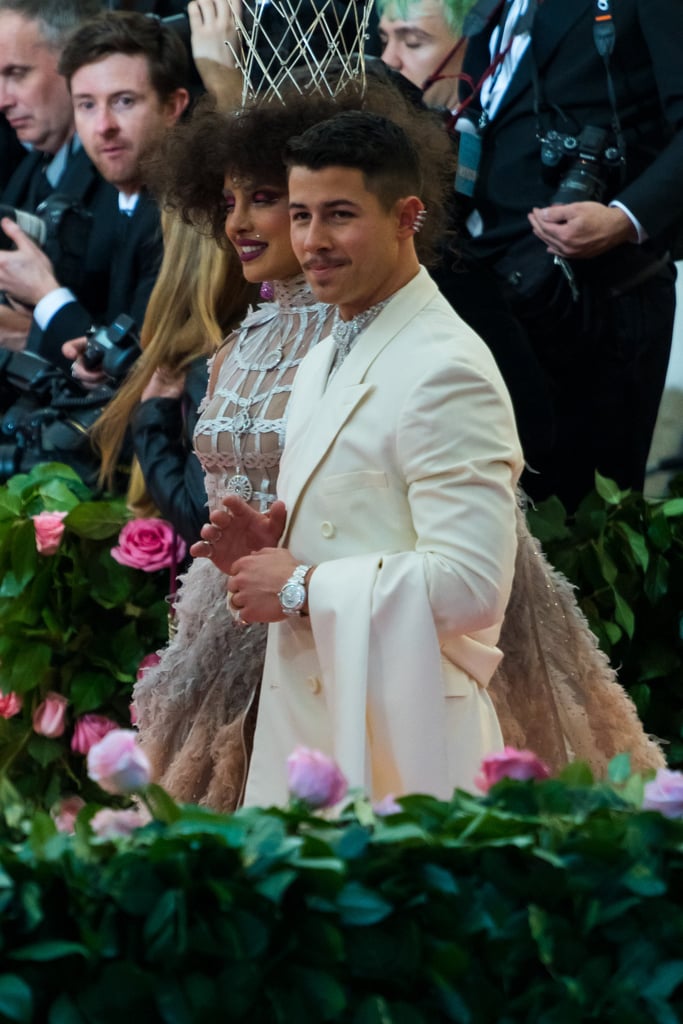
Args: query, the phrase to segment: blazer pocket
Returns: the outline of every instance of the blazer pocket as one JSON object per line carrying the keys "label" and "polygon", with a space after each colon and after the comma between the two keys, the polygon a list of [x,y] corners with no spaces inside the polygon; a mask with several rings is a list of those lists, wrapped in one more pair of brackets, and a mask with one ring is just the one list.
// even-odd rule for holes
{"label": "blazer pocket", "polygon": [[330,495],[367,488],[388,488],[387,475],[381,471],[362,470],[354,472],[332,475],[322,478],[319,483],[319,490],[321,494]]}
{"label": "blazer pocket", "polygon": [[442,656],[441,660],[442,666],[443,691],[445,697],[465,697],[470,696],[477,687],[476,681],[468,674],[456,666],[448,659]]}

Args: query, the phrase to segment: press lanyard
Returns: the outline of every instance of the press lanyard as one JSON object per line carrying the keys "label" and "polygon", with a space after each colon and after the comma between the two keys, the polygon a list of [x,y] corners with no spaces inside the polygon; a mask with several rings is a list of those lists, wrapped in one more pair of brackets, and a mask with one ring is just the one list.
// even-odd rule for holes
{"label": "press lanyard", "polygon": [[[497,8],[492,11],[491,17],[501,10],[501,15],[499,21],[499,33],[496,52],[491,61],[475,85],[470,76],[462,76],[464,81],[468,83],[472,90],[469,96],[453,111],[448,124],[449,129],[454,128],[458,119],[480,94],[483,86],[488,79],[492,79],[491,86],[495,84],[502,70],[503,64],[513,45],[516,37],[530,31],[540,0],[530,0],[525,12],[516,19],[505,45],[501,46],[505,33],[505,28],[514,4],[515,0],[505,0],[505,4],[499,4]],[[485,126],[489,119],[486,110],[482,108],[478,126],[480,130]]]}

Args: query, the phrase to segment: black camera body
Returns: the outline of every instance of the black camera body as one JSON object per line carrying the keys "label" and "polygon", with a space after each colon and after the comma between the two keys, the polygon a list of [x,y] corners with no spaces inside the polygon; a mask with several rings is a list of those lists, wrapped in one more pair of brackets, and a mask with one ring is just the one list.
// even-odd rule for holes
{"label": "black camera body", "polygon": [[[0,204],[0,217],[6,217],[14,221],[50,258],[60,283],[69,288],[77,288],[82,284],[88,243],[93,224],[92,214],[83,208],[79,202],[66,195],[54,193],[41,203],[34,214]],[[13,249],[13,244],[6,234],[0,230],[0,250]]]}
{"label": "black camera body", "polygon": [[113,381],[118,382],[122,380],[141,352],[136,326],[132,318],[123,313],[108,326],[90,329],[87,336],[87,345],[82,357],[83,362],[88,370],[100,369]]}
{"label": "black camera body", "polygon": [[0,400],[2,407],[0,418],[0,482],[4,482],[16,473],[25,472],[42,462],[61,461],[73,467],[86,482],[95,484],[100,463],[91,445],[88,431],[114,393],[110,387],[102,386],[87,392],[74,380],[36,353],[4,351],[0,352]]}
{"label": "black camera body", "polygon": [[551,130],[541,140],[541,160],[543,167],[553,172],[557,170],[563,171],[558,188],[550,200],[550,204],[564,204],[583,201],[602,201],[611,175],[622,164],[622,156],[617,146],[607,145],[608,131],[595,126],[585,126],[577,136]]}
{"label": "black camera body", "polygon": [[108,327],[93,329],[87,345],[85,362],[90,368],[101,367],[111,381],[87,390],[76,380],[39,355],[30,351],[16,352],[0,349],[0,484],[16,473],[28,471],[41,462],[58,461],[71,465],[88,484],[96,485],[100,461],[91,444],[89,431],[115,393],[116,387],[140,353],[140,349],[134,322],[129,316],[121,315]]}

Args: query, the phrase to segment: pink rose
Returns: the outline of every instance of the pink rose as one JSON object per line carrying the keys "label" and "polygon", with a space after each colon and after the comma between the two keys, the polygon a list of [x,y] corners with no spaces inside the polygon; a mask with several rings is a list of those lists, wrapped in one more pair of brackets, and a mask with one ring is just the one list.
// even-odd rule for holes
{"label": "pink rose", "polygon": [[143,678],[147,670],[159,664],[161,659],[159,654],[157,652],[153,652],[146,655],[140,662],[137,670],[136,677],[137,681],[141,681]]}
{"label": "pink rose", "polygon": [[0,692],[0,718],[8,719],[14,716],[20,712],[23,705],[23,700],[21,696],[13,692],[6,694]]}
{"label": "pink rose", "polygon": [[31,517],[34,523],[37,552],[47,556],[53,556],[59,548],[64,530],[64,518],[69,514],[65,511],[45,511]]}
{"label": "pink rose", "polygon": [[71,741],[71,750],[84,755],[88,754],[91,747],[102,739],[108,733],[120,727],[110,719],[98,714],[90,713],[84,715],[77,719]]}
{"label": "pink rose", "polygon": [[348,787],[347,781],[336,763],[321,752],[298,746],[287,759],[288,785],[291,796],[305,802],[312,808],[330,807],[340,801],[346,794]]}
{"label": "pink rose", "polygon": [[136,728],[138,719],[137,716],[137,708],[135,702],[131,702],[129,705],[129,712],[131,725],[135,726]]}
{"label": "pink rose", "polygon": [[90,749],[87,756],[87,767],[89,776],[108,792],[118,794],[127,794],[144,788],[150,782],[151,768],[149,761],[137,741],[137,734],[131,730],[116,729],[110,732]]}
{"label": "pink rose", "polygon": [[85,805],[84,800],[78,796],[74,795],[63,799],[53,813],[53,817],[58,831],[65,833],[72,834],[75,829],[75,821],[78,814]]}
{"label": "pink rose", "polygon": [[32,721],[34,732],[49,738],[59,738],[65,731],[65,719],[68,702],[67,698],[56,692],[50,691],[34,712]]}
{"label": "pink rose", "polygon": [[94,833],[100,837],[108,839],[128,836],[136,829],[148,824],[151,819],[148,811],[143,807],[118,810],[105,808],[97,812],[91,820],[91,827]]}
{"label": "pink rose", "polygon": [[643,806],[643,810],[656,810],[666,817],[673,818],[683,816],[683,776],[682,772],[659,768],[657,772],[655,778],[645,784]]}
{"label": "pink rose", "polygon": [[475,784],[482,792],[487,793],[491,786],[505,778],[515,779],[521,781],[533,779],[539,780],[548,778],[550,774],[549,769],[533,752],[525,750],[517,750],[511,747],[505,747],[503,751],[489,755],[482,760],[480,772],[475,780]]}
{"label": "pink rose", "polygon": [[170,523],[157,518],[134,519],[125,524],[119,533],[119,544],[111,550],[112,557],[120,564],[150,572],[170,567],[182,561],[186,553],[186,545],[183,539],[175,533]]}
{"label": "pink rose", "polygon": [[402,813],[402,808],[396,801],[392,794],[387,794],[384,798],[372,805],[373,812],[379,817],[389,816],[395,814]]}

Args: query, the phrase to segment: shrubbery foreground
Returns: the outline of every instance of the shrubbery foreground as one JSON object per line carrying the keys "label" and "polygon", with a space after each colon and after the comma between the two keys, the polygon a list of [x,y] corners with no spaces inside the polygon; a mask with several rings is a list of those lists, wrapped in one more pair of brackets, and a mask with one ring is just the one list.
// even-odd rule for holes
{"label": "shrubbery foreground", "polygon": [[[6,808],[0,857],[0,1020],[56,1024],[160,1022],[176,1024],[225,1021],[368,1024],[522,1024],[573,1024],[580,1021],[675,1024],[683,1013],[683,821],[641,808],[644,780],[629,776],[627,757],[612,762],[610,781],[594,784],[586,767],[574,764],[558,779],[496,782],[483,798],[456,793],[450,803],[416,795],[377,809],[353,794],[338,819],[315,815],[301,799],[285,810],[245,809],[226,817],[192,806],[178,807],[156,786],[144,791],[155,820],[129,834],[117,837],[111,822],[92,832],[93,806],[81,810],[74,835],[61,834],[44,812],[25,819],[20,804]],[[668,772],[659,782],[649,782],[649,796],[671,813],[683,811],[683,777]]]}

